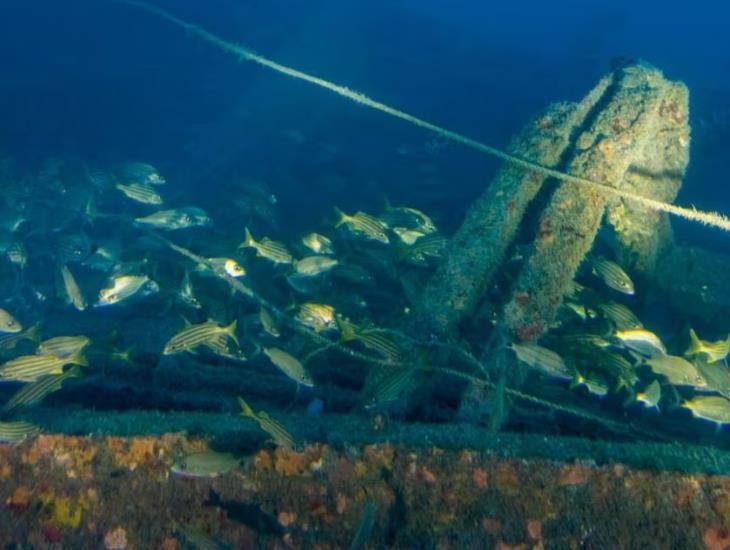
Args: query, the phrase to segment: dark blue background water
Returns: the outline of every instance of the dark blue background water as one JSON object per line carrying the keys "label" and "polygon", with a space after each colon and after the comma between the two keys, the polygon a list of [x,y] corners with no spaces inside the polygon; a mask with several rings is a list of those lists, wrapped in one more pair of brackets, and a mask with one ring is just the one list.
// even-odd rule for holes
{"label": "dark blue background water", "polygon": [[[442,210],[441,222],[453,228],[469,201],[480,192],[497,165],[493,160],[453,144],[443,147],[425,132],[352,104],[329,93],[233,58],[162,20],[120,3],[82,0],[72,2],[4,0],[0,12],[0,151],[29,163],[50,156],[70,155],[96,162],[141,159],[157,164],[177,186],[207,184],[206,195],[217,185],[210,167],[235,165],[229,176],[257,178],[271,185],[285,207],[310,205],[302,224],[329,212],[333,202],[347,208],[375,208],[385,194],[425,208]],[[268,57],[343,84],[443,126],[502,148],[531,116],[554,100],[577,100],[608,70],[612,57],[624,55],[644,58],[690,87],[693,134],[691,165],[679,201],[730,213],[730,194],[725,157],[730,143],[730,54],[726,29],[730,8],[662,2],[552,2],[528,1],[504,3],[371,0],[367,2],[268,0],[242,2],[229,0],[159,2],[159,4],[229,40],[239,41]],[[726,237],[712,230],[682,226],[682,237],[712,242],[728,250]]]}

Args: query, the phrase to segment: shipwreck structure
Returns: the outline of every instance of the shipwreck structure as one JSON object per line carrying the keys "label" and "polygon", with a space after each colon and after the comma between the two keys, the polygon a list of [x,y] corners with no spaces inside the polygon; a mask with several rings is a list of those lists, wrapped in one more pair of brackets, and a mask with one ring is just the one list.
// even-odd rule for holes
{"label": "shipwreck structure", "polygon": [[[573,278],[592,247],[602,221],[612,229],[614,253],[624,267],[653,278],[659,257],[671,250],[672,236],[668,215],[641,207],[598,189],[588,189],[571,182],[557,182],[544,175],[509,164],[501,169],[482,196],[473,204],[452,241],[448,255],[424,289],[415,315],[417,324],[441,338],[454,335],[461,321],[474,314],[486,290],[504,265],[518,232],[524,224],[535,226],[534,240],[499,320],[513,340],[537,340],[549,327]],[[619,67],[602,78],[580,103],[554,103],[525,127],[508,149],[512,155],[593,181],[611,182],[617,189],[669,203],[677,196],[689,158],[688,91],[684,84],[667,80],[660,71],[641,62]],[[525,217],[539,211],[537,225]],[[533,202],[542,201],[537,210]]]}

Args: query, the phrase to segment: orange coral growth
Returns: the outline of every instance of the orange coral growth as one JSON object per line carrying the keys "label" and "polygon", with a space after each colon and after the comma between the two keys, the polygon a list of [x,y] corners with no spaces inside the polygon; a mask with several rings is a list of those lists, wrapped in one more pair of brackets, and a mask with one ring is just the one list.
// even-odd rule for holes
{"label": "orange coral growth", "polygon": [[480,489],[484,489],[487,485],[488,477],[487,471],[482,468],[478,468],[473,471],[472,478],[474,483],[476,487]]}
{"label": "orange coral growth", "polygon": [[11,495],[6,501],[6,503],[9,507],[18,509],[22,509],[27,507],[30,501],[31,492],[29,488],[25,486],[21,486],[16,488]]}
{"label": "orange coral growth", "polygon": [[529,537],[533,540],[542,540],[542,526],[540,521],[535,519],[529,519],[526,523],[526,530]]}
{"label": "orange coral growth", "polygon": [[107,533],[104,538],[104,547],[108,550],[126,550],[128,542],[126,530],[121,527],[119,527]]}
{"label": "orange coral growth", "polygon": [[724,527],[722,528],[710,528],[706,530],[703,536],[703,540],[706,550],[727,550],[730,546],[730,531]]}
{"label": "orange coral growth", "polygon": [[558,481],[559,485],[567,486],[581,485],[587,482],[592,472],[590,468],[579,463],[565,466],[562,470]]}
{"label": "orange coral growth", "polygon": [[529,341],[533,339],[542,332],[543,328],[542,322],[536,321],[520,326],[517,330],[517,335],[521,342]]}
{"label": "orange coral growth", "polygon": [[107,437],[106,441],[108,449],[119,466],[125,467],[131,470],[135,470],[139,465],[151,466],[156,464],[159,458],[157,450],[157,439],[152,437],[138,437],[130,439],[115,437]]}

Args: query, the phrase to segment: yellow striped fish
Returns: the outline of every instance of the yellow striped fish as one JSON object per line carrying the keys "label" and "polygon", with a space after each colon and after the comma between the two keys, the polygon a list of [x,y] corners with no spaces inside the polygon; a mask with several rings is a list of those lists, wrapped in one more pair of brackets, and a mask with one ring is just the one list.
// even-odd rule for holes
{"label": "yellow striped fish", "polygon": [[90,344],[91,340],[86,336],[80,335],[78,336],[59,336],[48,339],[40,343],[36,351],[36,355],[53,355],[57,357],[67,357],[78,353]]}
{"label": "yellow striped fish", "polygon": [[395,364],[402,362],[402,354],[401,350],[393,340],[386,336],[384,332],[380,329],[368,329],[360,331],[355,337],[355,340],[361,342],[365,348],[374,351],[382,356],[387,362]]}
{"label": "yellow striped fish", "polygon": [[277,264],[292,264],[294,260],[292,255],[284,244],[265,237],[259,241],[255,241],[247,226],[245,229],[244,242],[238,248],[254,248],[257,256],[265,258]]}
{"label": "yellow striped fish", "polygon": [[247,404],[243,398],[239,396],[238,401],[241,410],[241,414],[256,421],[261,429],[271,436],[274,443],[278,446],[292,449],[295,448],[295,441],[291,434],[285,429],[283,425],[263,411],[256,412]]}
{"label": "yellow striped fish", "polygon": [[222,334],[230,338],[238,345],[238,340],[235,333],[237,324],[237,320],[235,320],[227,326],[220,325],[213,321],[209,321],[199,324],[187,326],[168,340],[163,349],[163,354],[168,355],[192,350],[197,347],[204,344],[218,335]]}
{"label": "yellow striped fish", "polygon": [[598,305],[598,309],[603,316],[614,324],[617,329],[634,329],[643,327],[642,323],[630,309],[624,305],[617,302],[608,302]]}
{"label": "yellow striped fish", "polygon": [[364,236],[369,239],[386,244],[390,243],[386,230],[386,226],[379,220],[373,216],[364,212],[359,211],[350,216],[339,209],[334,208],[338,218],[335,224],[335,228],[345,225],[353,232]]}
{"label": "yellow striped fish", "polygon": [[721,361],[725,359],[730,351],[730,334],[726,339],[713,342],[706,341],[699,339],[694,329],[690,329],[690,346],[684,354],[688,356],[704,355],[708,362],[712,363],[717,361]]}
{"label": "yellow striped fish", "polygon": [[80,376],[82,370],[77,365],[60,374],[54,374],[45,376],[34,382],[28,383],[21,388],[6,402],[2,408],[2,412],[9,412],[18,408],[29,407],[41,402],[46,396],[61,389],[65,381],[71,378]]}
{"label": "yellow striped fish", "polygon": [[596,256],[591,261],[593,272],[601,278],[608,287],[625,294],[632,295],[635,293],[634,284],[626,272],[617,264],[600,256]]}
{"label": "yellow striped fish", "polygon": [[0,421],[0,442],[5,443],[14,443],[19,442],[32,435],[34,435],[40,432],[40,428],[34,424],[24,421]]}
{"label": "yellow striped fish", "polygon": [[224,333],[220,333],[215,335],[208,340],[203,342],[202,346],[208,349],[214,354],[224,358],[239,361],[246,361],[247,358],[237,345],[232,346],[228,334]]}
{"label": "yellow striped fish", "polygon": [[0,366],[0,377],[10,380],[33,382],[46,375],[53,374],[62,374],[64,365],[73,364],[87,366],[88,363],[83,355],[77,354],[67,357],[58,357],[51,355],[28,355],[19,357],[8,361]]}
{"label": "yellow striped fish", "polygon": [[516,355],[519,360],[532,368],[540,371],[550,376],[565,380],[571,380],[574,378],[573,374],[559,355],[551,350],[539,345],[531,343],[525,343],[521,344],[513,343],[509,346]]}
{"label": "yellow striped fish", "polygon": [[387,363],[397,364],[402,362],[402,354],[401,350],[395,342],[390,338],[386,336],[384,330],[375,328],[362,328],[343,316],[337,316],[337,325],[340,331],[340,338],[342,342],[359,341],[365,348],[380,354]]}
{"label": "yellow striped fish", "polygon": [[127,197],[137,202],[145,204],[158,205],[162,204],[162,199],[158,192],[150,186],[146,184],[138,183],[122,184],[120,183],[115,186],[120,191]]}
{"label": "yellow striped fish", "polygon": [[363,391],[366,409],[398,400],[403,394],[413,387],[412,383],[417,369],[411,365],[396,369],[382,366],[375,366],[367,380]]}

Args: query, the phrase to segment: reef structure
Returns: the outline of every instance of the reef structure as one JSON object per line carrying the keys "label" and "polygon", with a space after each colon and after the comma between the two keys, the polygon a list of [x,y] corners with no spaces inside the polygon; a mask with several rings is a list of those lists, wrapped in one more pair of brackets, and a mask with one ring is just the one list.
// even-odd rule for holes
{"label": "reef structure", "polygon": [[157,437],[88,437],[42,435],[15,446],[0,446],[0,544],[8,548],[100,548],[109,550],[207,548],[555,548],[688,548],[721,549],[730,544],[730,480],[727,476],[639,469],[615,462],[599,466],[592,462],[509,458],[485,451],[376,443],[340,448],[318,443],[298,449],[261,449],[240,458],[239,466],[218,475],[185,477],[169,473],[176,455],[183,449],[205,452],[206,443],[173,433]]}

